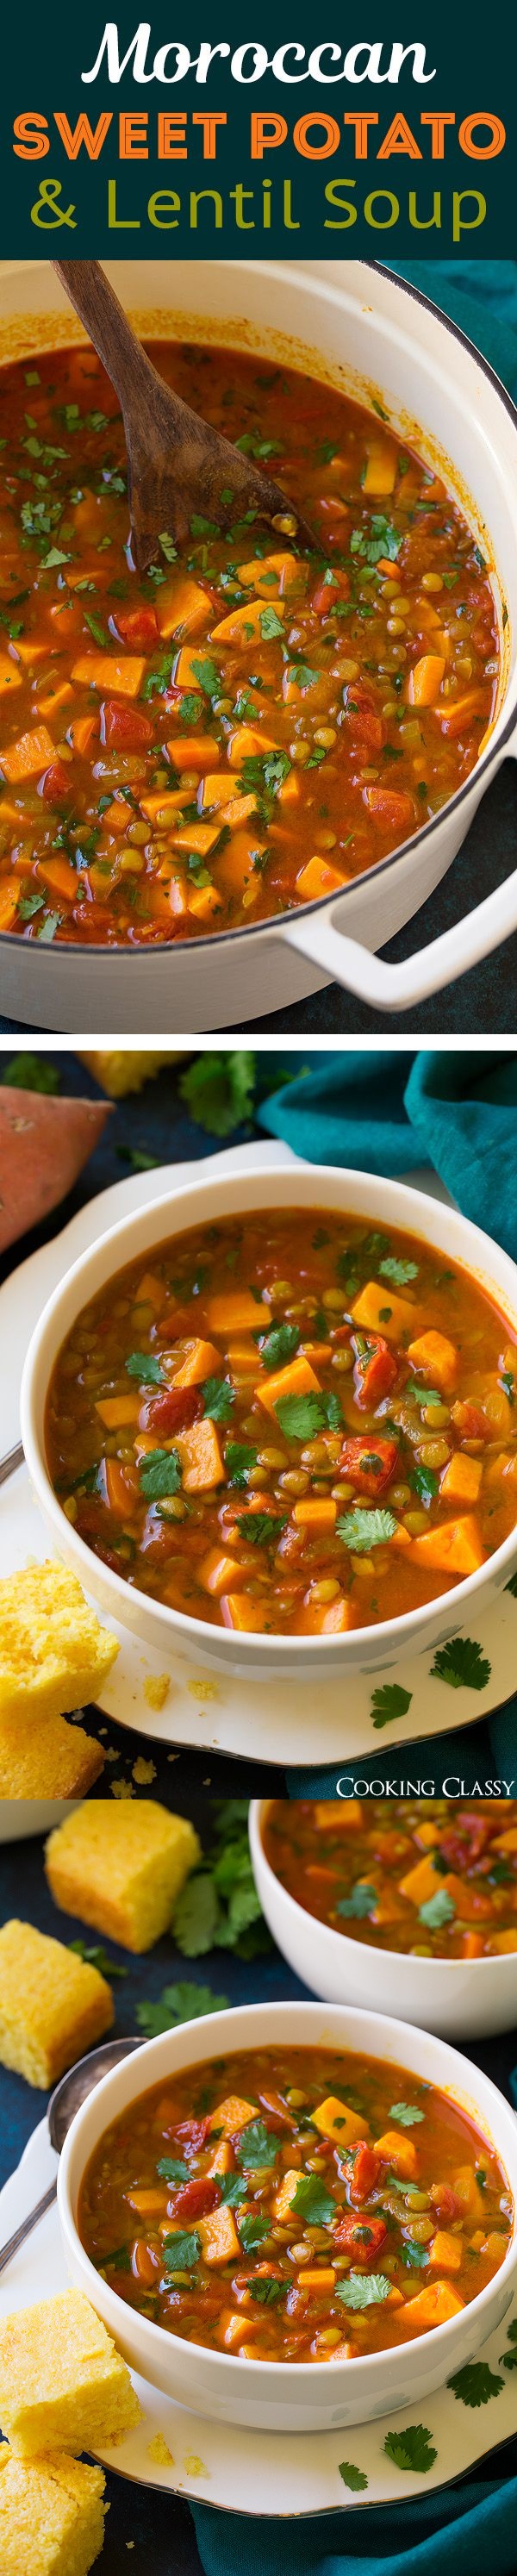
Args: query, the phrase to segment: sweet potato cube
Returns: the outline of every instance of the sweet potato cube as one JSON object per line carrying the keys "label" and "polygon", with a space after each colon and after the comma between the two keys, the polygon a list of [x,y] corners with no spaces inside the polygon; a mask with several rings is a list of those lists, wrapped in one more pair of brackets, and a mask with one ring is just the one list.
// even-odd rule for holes
{"label": "sweet potato cube", "polygon": [[0,882],[0,931],[5,932],[9,930],[16,917],[20,892],[20,882],[14,875]]}
{"label": "sweet potato cube", "polygon": [[429,2249],[429,2262],[432,2267],[446,2270],[457,2271],[461,2268],[462,2254],[462,2247],[461,2238],[446,2230],[439,2229],[433,2239]]}
{"label": "sweet potato cube", "polygon": [[214,1597],[218,1597],[245,1580],[245,1570],[238,1560],[225,1553],[215,1545],[197,1567],[197,1578],[202,1588]]}
{"label": "sweet potato cube", "polygon": [[178,1437],[175,1443],[181,1460],[183,1489],[187,1492],[201,1492],[210,1490],[225,1479],[225,1471],[215,1423],[208,1416],[197,1422]]}
{"label": "sweet potato cube", "polygon": [[410,672],[405,694],[407,704],[414,706],[424,708],[434,705],[439,692],[446,668],[445,658],[437,653],[428,653],[421,656]]}
{"label": "sweet potato cube", "polygon": [[314,2290],[321,2295],[332,2292],[335,2286],[336,2276],[334,2268],[330,2265],[322,2267],[306,2268],[298,2274],[298,2280],[309,2293]]}
{"label": "sweet potato cube", "polygon": [[239,581],[242,586],[264,596],[266,601],[274,601],[275,605],[278,592],[286,593],[290,588],[306,586],[308,574],[306,565],[288,551],[277,551],[264,558],[255,558],[243,565],[239,565]]}
{"label": "sweet potato cube", "polygon": [[517,1826],[512,1826],[504,1831],[494,1839],[494,1849],[499,1852],[506,1853],[512,1853],[517,1852]]}
{"label": "sweet potato cube", "polygon": [[72,668],[72,680],[79,685],[92,686],[101,692],[108,691],[111,695],[124,696],[134,700],[139,694],[146,665],[144,656],[123,656],[115,659],[111,655],[99,653],[82,655]]}
{"label": "sweet potato cube", "polygon": [[227,770],[205,773],[203,779],[201,797],[203,811],[227,805],[232,797],[233,780],[229,779]]}
{"label": "sweet potato cube", "polygon": [[365,2130],[364,2115],[357,2115],[338,2097],[328,2096],[311,2114],[312,2124],[316,2126],[322,2136],[332,2138],[338,2146],[347,2147],[358,2138],[364,2138]]}
{"label": "sweet potato cube", "polygon": [[179,576],[178,580],[160,590],[157,610],[160,633],[164,639],[198,633],[208,625],[211,611],[211,603],[207,593],[193,578]]}
{"label": "sweet potato cube", "polygon": [[137,1423],[141,1400],[138,1394],[130,1394],[106,1399],[97,1403],[95,1408],[107,1429],[117,1429],[133,1423]]}
{"label": "sweet potato cube", "polygon": [[312,1390],[320,1392],[319,1382],[309,1362],[302,1357],[297,1357],[283,1369],[270,1375],[258,1384],[255,1391],[265,1409],[274,1416],[277,1403],[285,1396],[304,1394]]}
{"label": "sweet potato cube", "polygon": [[328,1605],[320,1605],[316,1602],[306,1601],[300,1617],[301,1632],[309,1635],[341,1633],[349,1631],[355,1624],[355,1612],[352,1602],[344,1596],[340,1596]]}
{"label": "sweet potato cube", "polygon": [[441,1480],[440,1492],[442,1496],[452,1503],[475,1503],[478,1499],[483,1471],[483,1465],[481,1460],[458,1450],[452,1456]]}
{"label": "sweet potato cube", "polygon": [[296,888],[299,895],[306,901],[314,900],[322,896],[336,892],[349,881],[344,871],[340,871],[321,857],[314,854],[296,878]]}
{"label": "sweet potato cube", "polygon": [[198,2231],[200,2235],[204,2260],[209,2265],[223,2265],[239,2256],[240,2247],[232,2209],[224,2204],[210,2215],[198,2221]]}
{"label": "sweet potato cube", "polygon": [[489,1947],[490,1954],[501,1955],[517,1951],[517,1923],[515,1928],[493,1933],[490,1937]]}
{"label": "sweet potato cube", "polygon": [[295,1504],[294,1513],[295,1522],[312,1530],[317,1534],[333,1531],[337,1515],[337,1503],[329,1497],[311,1497],[307,1496]]}
{"label": "sweet potato cube", "polygon": [[55,746],[46,726],[42,724],[32,731],[26,733],[8,748],[2,750],[0,762],[1,769],[9,784],[15,784],[45,771],[55,760]]}
{"label": "sweet potato cube", "polygon": [[201,822],[180,828],[171,834],[172,844],[175,849],[184,850],[203,859],[209,856],[219,836],[219,823],[210,824]]}
{"label": "sweet potato cube", "polygon": [[278,749],[278,745],[260,728],[241,724],[231,737],[229,751],[229,761],[232,768],[238,770],[243,767],[244,763],[248,758],[273,753]]}
{"label": "sweet potato cube", "polygon": [[[438,1877],[431,1857],[425,1857],[412,1865],[410,1869],[401,1879],[399,1883],[400,1893],[405,1896],[417,1907],[426,1902],[436,1893],[437,1886],[443,1884],[443,1880]],[[436,1843],[436,1834],[433,1839]]]}
{"label": "sweet potato cube", "polygon": [[230,2140],[220,2137],[217,2142],[215,2152],[207,2171],[207,2178],[215,2178],[232,2170],[232,2152]]}
{"label": "sweet potato cube", "polygon": [[221,1362],[220,1353],[213,1343],[200,1338],[193,1341],[185,1359],[174,1377],[174,1387],[188,1387],[203,1383],[211,1373],[220,1370]]}
{"label": "sweet potato cube", "polygon": [[203,735],[200,730],[192,735],[178,734],[167,741],[166,748],[175,771],[180,774],[184,769],[195,771],[202,775],[216,766],[219,759],[219,745],[213,736]]}
{"label": "sweet potato cube", "polygon": [[22,674],[17,667],[16,663],[10,658],[8,654],[0,653],[0,695],[11,693],[21,684]]}
{"label": "sweet potato cube", "polygon": [[248,2126],[257,2117],[257,2104],[243,2097],[229,2095],[214,2109],[210,2117],[209,2128],[221,2131],[228,2140]]}
{"label": "sweet potato cube", "polygon": [[439,2279],[429,2285],[415,2298],[405,2302],[400,2320],[404,2341],[410,2334],[418,2335],[447,2321],[462,2310],[464,2303],[448,2281]]}
{"label": "sweet potato cube", "polygon": [[416,2148],[412,2140],[396,2129],[388,2130],[374,2142],[375,2152],[388,2162],[401,2177],[410,2180],[418,2174],[418,2160]]}
{"label": "sweet potato cube", "polygon": [[380,1334],[389,1340],[398,1341],[403,1333],[410,1328],[415,1319],[415,1304],[395,1294],[388,1283],[369,1281],[351,1307],[353,1321],[361,1328]]}
{"label": "sweet potato cube", "polygon": [[[219,643],[226,647],[236,648],[259,644],[263,641],[261,620],[267,612],[264,600],[257,598],[232,611],[212,629],[211,643]],[[275,600],[275,613],[281,620],[285,615],[285,603]]]}
{"label": "sweet potato cube", "polygon": [[412,1541],[412,1558],[415,1563],[460,1576],[465,1576],[481,1567],[485,1560],[485,1553],[478,1524],[473,1514],[463,1518],[449,1521]]}
{"label": "sweet potato cube", "polygon": [[452,2184],[455,2196],[464,2213],[478,2222],[484,2222],[484,2210],[482,2194],[477,2181],[473,2165],[465,2164],[459,2168],[453,2177]]}
{"label": "sweet potato cube", "polygon": [[425,1372],[434,1383],[434,1379],[445,1396],[452,1391],[456,1381],[458,1366],[458,1353],[453,1343],[439,1331],[433,1329],[425,1332],[408,1346],[408,1357],[414,1367]]}
{"label": "sweet potato cube", "polygon": [[300,2168],[286,2170],[272,2204],[272,2208],[275,2219],[282,2221],[288,2217],[298,2184],[301,2178]]}
{"label": "sweet potato cube", "polygon": [[267,1619],[267,1606],[264,1600],[252,1599],[245,1591],[241,1593],[230,1593],[221,1596],[220,1602],[223,1624],[228,1628],[241,1633],[264,1633]]}
{"label": "sweet potato cube", "polygon": [[223,2309],[220,2314],[217,2330],[218,2341],[228,2350],[235,2351],[246,2345],[249,2337],[258,2331],[259,2319],[254,2320],[247,2312]]}
{"label": "sweet potato cube", "polygon": [[361,1832],[363,1821],[363,1809],[361,1801],[357,1798],[353,1797],[348,1799],[331,1799],[327,1801],[316,1801],[314,1811],[314,1822],[318,1831],[322,1833],[329,1832],[333,1834],[336,1828]]}
{"label": "sweet potato cube", "polygon": [[[230,827],[232,832],[231,843],[222,849],[218,864],[219,879],[229,893],[240,893],[253,882],[255,856],[266,855],[264,845],[260,841],[257,827],[255,831],[239,827],[245,818],[241,815],[238,829],[233,828],[236,819],[234,809],[238,801],[239,809],[248,799],[232,799],[232,814]],[[257,888],[260,880],[257,873]]]}
{"label": "sweet potato cube", "polygon": [[367,496],[385,497],[393,492],[397,468],[397,457],[395,448],[380,440],[371,442],[362,484],[363,491]]}
{"label": "sweet potato cube", "polygon": [[254,1298],[251,1293],[244,1289],[217,1295],[208,1300],[206,1306],[207,1319],[210,1327],[223,1338],[241,1330],[250,1331],[264,1329],[271,1320],[270,1308]]}
{"label": "sweet potato cube", "polygon": [[204,689],[203,676],[203,648],[200,644],[197,648],[182,647],[174,670],[174,685],[191,692],[202,693],[206,696],[210,694],[209,690]]}

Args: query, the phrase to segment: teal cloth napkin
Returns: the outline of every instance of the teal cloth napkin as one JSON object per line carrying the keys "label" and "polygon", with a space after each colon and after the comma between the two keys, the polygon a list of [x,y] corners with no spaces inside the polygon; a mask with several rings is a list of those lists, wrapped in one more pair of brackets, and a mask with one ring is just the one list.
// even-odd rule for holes
{"label": "teal cloth napkin", "polygon": [[[390,1052],[325,1054],[317,1071],[301,1074],[260,1105],[259,1122],[307,1160],[397,1176],[428,1164],[436,1170],[465,1215],[494,1234],[511,1256],[517,1259],[517,1055],[463,1050],[456,1052]],[[517,1778],[517,1699],[513,1698],[502,1711],[470,1728],[394,1751],[384,1744],[355,1765],[355,1775],[371,1783],[435,1777],[438,1791],[443,1776],[459,1778],[463,1795],[491,1780]],[[295,1768],[287,1776],[291,1796],[335,1796],[337,1772]]]}
{"label": "teal cloth napkin", "polygon": [[[426,1162],[433,1164],[464,1211],[495,1234],[515,1258],[517,1251],[516,1138],[517,1065],[501,1056],[361,1054],[322,1058],[319,1074],[301,1077],[261,1107],[260,1124],[311,1160],[343,1163],[396,1174]],[[516,2576],[517,2476],[500,2485],[475,2477],[443,2495],[426,2495],[389,2515],[355,2509],[318,2520],[246,2522],[202,2505],[191,2507],[205,2576],[240,2576],[244,2563],[248,2576],[364,2576],[421,2576],[485,2576],[488,2555],[495,2552],[499,2576]],[[517,402],[517,262],[505,261],[389,264],[434,301],[474,341]],[[439,1741],[447,1769],[463,1778],[467,1795],[472,1778],[512,1777],[512,1731],[517,1749],[517,1698],[489,1722]],[[294,1772],[289,1781],[290,1794],[334,1795],[335,1779]],[[374,1759],[373,1776],[384,1779],[388,1756]],[[418,1776],[429,1759],[429,1746],[418,1747]],[[437,1739],[430,1750],[436,1762]]]}
{"label": "teal cloth napkin", "polygon": [[390,2514],[379,2508],[289,2522],[266,2519],[259,2522],[215,2513],[203,2505],[191,2506],[199,2551],[206,2576],[240,2576],[245,2566],[247,2576],[366,2576],[417,2576],[485,2576],[490,2554],[496,2553],[498,2576],[516,2576],[517,2476],[500,2486],[481,2479],[393,2508]]}

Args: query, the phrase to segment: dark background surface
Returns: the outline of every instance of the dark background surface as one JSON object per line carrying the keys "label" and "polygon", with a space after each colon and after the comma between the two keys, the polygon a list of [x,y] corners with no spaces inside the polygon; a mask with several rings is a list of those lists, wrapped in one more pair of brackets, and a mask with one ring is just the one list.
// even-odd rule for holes
{"label": "dark background surface", "polygon": [[[111,1942],[104,1943],[109,1956],[128,1971],[125,1979],[113,1983],[117,2030],[121,2033],[135,2029],[135,2007],[140,1998],[158,1998],[165,1984],[178,1977],[209,1984],[215,1994],[225,1994],[232,2004],[306,1996],[307,1991],[275,1950],[249,1964],[220,1949],[193,1963],[180,1956],[167,1935],[149,1955],[137,1960]],[[183,2576],[200,2576],[200,2564],[190,2512],[183,2500],[137,2487],[110,2473],[106,2483],[111,2507],[101,2568],[102,2576],[127,2576],[128,2564],[134,2576]],[[84,1933],[84,1925],[55,1908],[45,1883],[42,1842],[37,1838],[6,1846],[0,1854],[0,1922],[17,1913],[65,1943]],[[0,2070],[0,2185],[16,2166],[27,2139],[46,2109],[46,2095],[32,2090],[22,2078]],[[506,2094],[517,2054],[516,2032],[468,2048],[471,2057]],[[483,2464],[483,2479],[497,2483],[517,2474],[517,2440],[490,2454]],[[192,1817],[206,1844],[211,1836],[207,1802],[183,1796],[177,1804]],[[343,2547],[343,2523],[338,2519],[335,2528],[335,2550]],[[246,2563],[246,2522],[241,2523],[243,2576]],[[128,2542],[134,2543],[128,2560]]]}

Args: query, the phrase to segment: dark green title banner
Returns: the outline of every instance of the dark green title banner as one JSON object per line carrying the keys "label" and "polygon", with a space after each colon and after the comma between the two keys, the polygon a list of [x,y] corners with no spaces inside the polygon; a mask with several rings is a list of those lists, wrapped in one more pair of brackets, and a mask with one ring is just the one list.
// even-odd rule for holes
{"label": "dark green title banner", "polygon": [[146,20],[125,8],[111,20],[97,7],[74,14],[58,7],[25,16],[6,38],[1,120],[4,256],[65,256],[251,257],[386,256],[457,257],[517,255],[515,203],[515,85],[507,30],[478,27],[474,10],[455,11],[453,32],[447,26],[447,9],[390,12],[389,36],[363,15],[323,10],[321,26],[304,32],[304,13],[253,10],[232,30],[232,11],[199,25],[160,7]]}

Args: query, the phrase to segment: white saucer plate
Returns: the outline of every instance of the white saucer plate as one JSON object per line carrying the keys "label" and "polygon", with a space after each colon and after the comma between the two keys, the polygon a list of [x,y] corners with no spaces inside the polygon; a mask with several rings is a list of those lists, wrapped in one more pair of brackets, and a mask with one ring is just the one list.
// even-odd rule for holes
{"label": "white saucer plate", "polygon": [[[514,1688],[517,1635],[517,1601],[507,1591],[476,1629],[476,1639],[491,1669],[484,1689],[454,1688],[432,1674],[432,1655],[387,1661],[382,1677],[411,1693],[410,1708],[378,1733],[372,1693],[379,1688],[379,1671],[318,1683],[317,1700],[312,1686],[268,1676],[267,1693],[260,1682],[209,1676],[178,1657],[170,1662],[139,1643],[124,1627],[106,1619],[119,1641],[121,1653],[98,1703],[105,1715],[145,1739],[271,1765],[337,1764],[342,1771],[365,1755],[407,1745],[470,1723],[505,1703]],[[132,1209],[187,1185],[199,1172],[199,1164],[180,1164],[129,1178],[89,1201],[63,1232],[14,1271],[0,1292],[0,1328],[3,1357],[2,1449],[19,1440],[19,1392],[27,1344],[44,1301],[77,1255]],[[48,1554],[48,1540],[24,1467],[0,1491],[0,1576],[8,1575],[32,1557],[41,1560]],[[295,1159],[287,1147],[266,1141],[211,1156],[209,1169],[222,1175],[276,1163],[290,1166]],[[161,1711],[153,1710],[144,1685],[169,1669],[168,1692]],[[418,1171],[408,1175],[413,1185],[445,1200],[447,1194],[434,1174]],[[450,1636],[466,1633],[456,1626],[451,1598]]]}
{"label": "white saucer plate", "polygon": [[[508,2329],[517,2313],[517,2297],[503,2324],[478,2355],[499,2383],[485,2404],[467,2405],[448,2386],[423,2401],[422,2420],[436,2457],[428,2471],[401,2470],[384,2450],[386,2435],[404,2431],[409,2409],[394,2410],[372,2425],[303,2436],[254,2432],[211,2421],[179,2407],[132,2373],[133,2383],[143,2411],[143,2423],[120,2444],[96,2454],[107,2468],[140,2485],[201,2500],[221,2510],[254,2517],[314,2515],[360,2507],[395,2505],[457,2481],[492,2451],[517,2434],[517,2371],[504,2369],[504,2362],[517,2347],[508,2340]],[[0,2316],[58,2293],[69,2283],[55,2206],[48,2211],[0,2278]],[[43,2119],[32,2134],[20,2163],[0,2193],[0,2242],[5,2242],[54,2177],[58,2165]],[[368,2481],[359,2492],[349,2489],[340,2476],[340,2463],[352,2464]],[[170,2464],[151,2456],[158,2435],[171,2453]]]}

